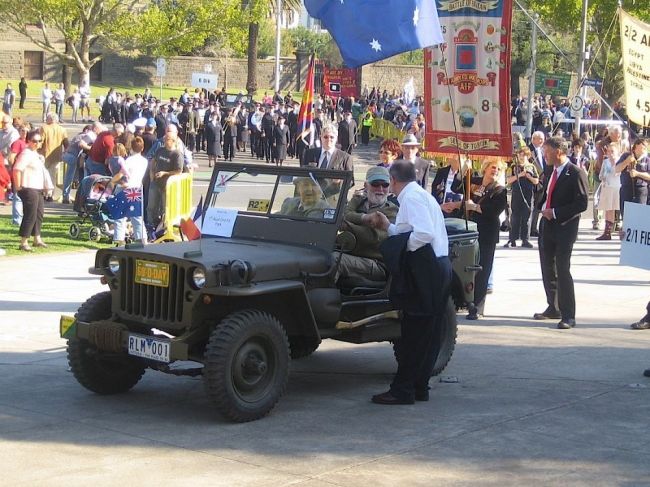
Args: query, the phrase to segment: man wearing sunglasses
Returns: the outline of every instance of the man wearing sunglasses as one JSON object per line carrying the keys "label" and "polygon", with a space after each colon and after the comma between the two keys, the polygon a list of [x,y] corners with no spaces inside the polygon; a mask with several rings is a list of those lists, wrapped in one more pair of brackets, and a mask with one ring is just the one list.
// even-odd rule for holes
{"label": "man wearing sunglasses", "polygon": [[[379,247],[382,242],[389,236],[385,230],[371,227],[369,215],[375,212],[382,212],[392,224],[400,207],[388,200],[390,177],[387,169],[380,166],[373,166],[367,172],[363,191],[354,195],[347,205],[341,230],[351,232],[355,238],[355,247],[348,253],[341,254],[338,271],[338,278],[360,277],[372,281],[384,281],[388,278]],[[337,253],[336,258],[340,258]]]}
{"label": "man wearing sunglasses", "polygon": [[323,125],[321,132],[321,147],[312,148],[305,151],[301,162],[301,166],[310,166],[325,169],[354,171],[352,157],[347,153],[337,148],[335,144],[337,136],[335,128],[331,125]]}

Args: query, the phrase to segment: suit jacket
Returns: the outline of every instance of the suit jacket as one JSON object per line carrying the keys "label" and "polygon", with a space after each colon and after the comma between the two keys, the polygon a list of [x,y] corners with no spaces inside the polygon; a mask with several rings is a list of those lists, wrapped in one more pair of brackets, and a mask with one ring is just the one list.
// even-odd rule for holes
{"label": "suit jacket", "polygon": [[[423,159],[419,157],[416,157],[414,162],[416,173],[416,179],[419,185],[426,189],[428,185],[428,177],[430,166],[430,161]],[[401,158],[397,160],[402,160]]]}
{"label": "suit jacket", "polygon": [[445,304],[444,300],[451,278],[451,266],[444,267],[438,260],[430,244],[425,245],[412,252],[407,251],[407,244],[411,231],[386,238],[380,246],[381,253],[392,278],[389,291],[389,299],[394,307],[412,315],[429,316],[443,313]]}
{"label": "suit jacket", "polygon": [[[579,224],[580,214],[587,209],[588,201],[588,189],[586,173],[572,163],[568,162],[562,173],[557,179],[552,197],[552,207],[555,211],[555,219],[550,221],[555,222],[560,226],[576,232]],[[548,190],[548,185],[553,174],[544,182],[543,195],[538,206],[539,211],[543,208],[547,198]]]}
{"label": "suit jacket", "polygon": [[[339,149],[334,149],[332,156],[328,163],[327,169],[352,171],[354,170],[352,157],[347,153]],[[311,148],[304,152],[301,162],[301,166],[308,166],[312,163],[315,163],[317,167],[322,153],[322,148]]]}
{"label": "suit jacket", "polygon": [[[446,184],[446,182],[452,166],[448,166],[441,168],[437,171],[431,186],[431,193],[438,202],[440,204],[444,203]],[[455,176],[451,186],[451,192],[462,194],[463,192],[463,179],[460,171],[458,171]]]}
{"label": "suit jacket", "polygon": [[543,181],[547,179],[547,175],[549,177],[553,170],[553,165],[547,164],[542,150],[541,160],[538,159],[536,151],[534,146],[532,143],[528,146],[532,154],[531,159],[537,170],[540,177]]}
{"label": "suit jacket", "polygon": [[352,120],[348,122],[344,120],[339,123],[338,130],[338,142],[343,150],[347,150],[348,147],[356,143],[356,136],[357,126],[356,122]]}

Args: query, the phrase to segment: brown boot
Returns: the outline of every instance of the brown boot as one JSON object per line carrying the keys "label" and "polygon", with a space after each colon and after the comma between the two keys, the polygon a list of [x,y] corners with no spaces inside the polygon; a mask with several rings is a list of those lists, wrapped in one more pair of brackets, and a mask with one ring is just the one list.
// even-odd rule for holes
{"label": "brown boot", "polygon": [[601,241],[606,240],[611,240],[611,231],[613,226],[613,222],[606,221],[605,228],[602,235],[595,239]]}

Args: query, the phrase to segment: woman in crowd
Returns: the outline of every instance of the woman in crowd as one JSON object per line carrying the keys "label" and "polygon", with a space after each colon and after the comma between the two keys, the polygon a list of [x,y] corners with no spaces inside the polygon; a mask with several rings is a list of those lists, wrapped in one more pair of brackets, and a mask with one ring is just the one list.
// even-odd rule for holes
{"label": "woman in crowd", "polygon": [[273,130],[273,158],[276,164],[281,166],[287,155],[287,148],[290,142],[289,129],[285,124],[285,117],[280,116]]}
{"label": "woman in crowd", "polygon": [[600,186],[599,185],[600,192],[598,204],[598,210],[603,211],[605,215],[605,228],[602,235],[596,238],[596,240],[611,240],[611,233],[615,224],[615,212],[620,209],[620,198],[619,194],[621,185],[620,176],[620,172],[616,172],[616,162],[618,161],[620,153],[618,151],[617,145],[608,139],[603,142],[603,151],[605,155],[599,174]]}
{"label": "woman in crowd", "polygon": [[[148,162],[146,158],[142,156],[144,145],[144,141],[141,137],[137,136],[133,139],[131,146],[131,155],[122,162],[120,170],[113,176],[110,185],[116,188],[113,194],[117,194],[127,188],[143,190],[143,179],[147,170]],[[139,215],[130,217],[133,229],[133,240],[146,243],[146,235],[144,231],[143,209],[141,200]],[[115,221],[114,235],[113,240],[116,245],[123,245],[125,241],[127,218],[124,217]]]}
{"label": "woman in crowd", "polygon": [[393,162],[398,158],[401,157],[401,149],[400,145],[397,140],[390,139],[386,139],[381,143],[379,151],[379,155],[380,163],[377,165],[384,167],[388,169]]}
{"label": "woman in crowd", "polygon": [[[481,271],[477,273],[475,280],[474,299],[475,306],[470,311],[467,317],[468,320],[476,320],[484,314],[484,309],[489,277],[492,271],[495,249],[499,239],[500,215],[505,209],[507,205],[506,189],[498,182],[502,167],[501,163],[494,161],[489,161],[484,164],[483,177],[474,177],[471,181],[471,198],[466,203],[472,219],[476,223],[479,234],[479,246]],[[442,204],[443,211],[449,212],[461,207],[461,201]]]}
{"label": "woman in crowd", "polygon": [[42,142],[42,136],[39,130],[33,130],[27,136],[27,146],[16,159],[13,168],[14,189],[19,195],[23,205],[23,217],[19,232],[21,240],[19,247],[21,251],[30,252],[34,249],[28,245],[28,238],[33,235],[33,246],[38,247],[47,247],[41,236],[41,228],[44,212],[44,194],[54,188],[44,164],[44,157],[38,153],[38,149]]}
{"label": "woman in crowd", "polygon": [[588,171],[589,167],[589,160],[587,155],[588,149],[583,139],[579,138],[574,138],[572,142],[571,149],[570,161],[577,166],[583,170]]}
{"label": "woman in crowd", "polygon": [[[463,176],[460,169],[460,162],[458,158],[452,157],[449,165],[439,169],[438,170],[432,183],[431,192],[440,205],[451,202],[461,202],[463,198]],[[462,211],[459,207],[447,212],[443,209],[444,217],[462,217]]]}
{"label": "woman in crowd", "polygon": [[210,119],[206,125],[204,130],[207,147],[206,151],[208,156],[209,167],[211,167],[218,157],[222,157],[222,143],[223,129],[220,120],[219,110],[217,109],[211,113]]}
{"label": "woman in crowd", "polygon": [[650,157],[647,151],[647,140],[640,138],[633,143],[631,151],[626,153],[621,156],[616,166],[616,172],[620,172],[620,203],[621,215],[624,211],[624,204],[626,201],[641,204],[648,204],[648,183],[650,180]]}

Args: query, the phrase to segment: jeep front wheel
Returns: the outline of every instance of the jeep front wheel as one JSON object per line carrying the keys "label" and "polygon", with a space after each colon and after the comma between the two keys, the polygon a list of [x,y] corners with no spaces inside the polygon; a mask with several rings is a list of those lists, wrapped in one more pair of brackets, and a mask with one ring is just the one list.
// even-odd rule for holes
{"label": "jeep front wheel", "polygon": [[268,414],[276,404],[286,388],[289,373],[290,349],[286,333],[279,321],[269,314],[254,310],[246,310],[232,313],[223,319],[211,333],[205,351],[205,362],[203,377],[207,395],[220,413],[228,419],[239,422],[245,422],[258,419]]}
{"label": "jeep front wheel", "polygon": [[[113,394],[126,392],[138,383],[145,371],[145,367],[140,361],[125,354],[103,352],[87,341],[79,338],[70,338],[67,345],[68,361],[73,375],[82,386],[98,394]],[[103,292],[95,295],[82,304],[74,317],[80,321],[87,322],[110,319],[111,315],[111,292]]]}

